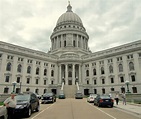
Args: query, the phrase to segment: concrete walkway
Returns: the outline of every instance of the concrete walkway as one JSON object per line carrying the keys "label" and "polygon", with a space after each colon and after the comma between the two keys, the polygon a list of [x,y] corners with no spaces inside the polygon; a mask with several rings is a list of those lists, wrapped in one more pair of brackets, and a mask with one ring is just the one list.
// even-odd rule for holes
{"label": "concrete walkway", "polygon": [[141,104],[128,103],[128,101],[126,105],[122,105],[124,104],[120,101],[118,105],[114,104],[114,107],[127,111],[141,116]]}

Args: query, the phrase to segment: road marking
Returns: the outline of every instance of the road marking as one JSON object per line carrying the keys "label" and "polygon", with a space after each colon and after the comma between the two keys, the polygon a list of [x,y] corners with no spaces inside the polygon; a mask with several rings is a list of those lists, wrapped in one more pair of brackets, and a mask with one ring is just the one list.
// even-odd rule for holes
{"label": "road marking", "polygon": [[53,106],[55,104],[53,104],[51,105],[45,109],[43,110],[33,117],[30,119],[33,119],[42,113],[46,110]]}
{"label": "road marking", "polygon": [[110,117],[114,119],[116,119],[116,117],[114,117],[111,115],[100,109],[99,108],[92,105],[88,103],[89,105],[93,107],[102,112]]}

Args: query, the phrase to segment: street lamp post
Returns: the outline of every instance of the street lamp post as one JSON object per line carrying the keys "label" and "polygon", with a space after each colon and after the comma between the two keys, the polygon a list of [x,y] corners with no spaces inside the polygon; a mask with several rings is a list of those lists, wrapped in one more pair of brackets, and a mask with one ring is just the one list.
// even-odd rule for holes
{"label": "street lamp post", "polygon": [[13,88],[13,92],[15,92],[15,87],[17,83],[15,80],[13,83],[12,81]]}
{"label": "street lamp post", "polygon": [[129,90],[129,81],[127,80],[126,79],[125,83],[127,87],[127,92],[125,93],[131,93]]}

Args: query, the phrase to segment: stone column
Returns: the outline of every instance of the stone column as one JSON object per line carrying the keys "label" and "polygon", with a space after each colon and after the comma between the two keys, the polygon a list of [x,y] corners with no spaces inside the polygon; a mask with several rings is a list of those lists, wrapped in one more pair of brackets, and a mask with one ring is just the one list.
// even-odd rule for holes
{"label": "stone column", "polygon": [[63,46],[63,35],[61,35],[61,49]]}
{"label": "stone column", "polygon": [[75,64],[71,64],[73,65],[72,76],[72,85],[75,85]]}
{"label": "stone column", "polygon": [[65,84],[68,85],[68,64],[66,64],[65,67]]}
{"label": "stone column", "polygon": [[59,84],[63,83],[62,82],[62,73],[61,68],[61,64],[59,64]]}
{"label": "stone column", "polygon": [[82,68],[80,63],[79,65],[79,75],[78,80],[79,78],[79,84],[83,83],[82,82],[81,75]]}
{"label": "stone column", "polygon": [[81,36],[80,40],[81,38],[81,47],[83,50],[83,37]]}

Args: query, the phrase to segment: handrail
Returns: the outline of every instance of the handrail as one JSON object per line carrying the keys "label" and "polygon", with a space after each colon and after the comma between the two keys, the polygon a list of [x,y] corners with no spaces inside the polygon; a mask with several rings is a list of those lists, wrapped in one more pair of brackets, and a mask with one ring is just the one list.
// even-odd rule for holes
{"label": "handrail", "polygon": [[62,82],[61,90],[63,90],[64,84],[64,82]]}
{"label": "handrail", "polygon": [[78,82],[76,82],[77,88],[77,90],[79,90],[79,86]]}

